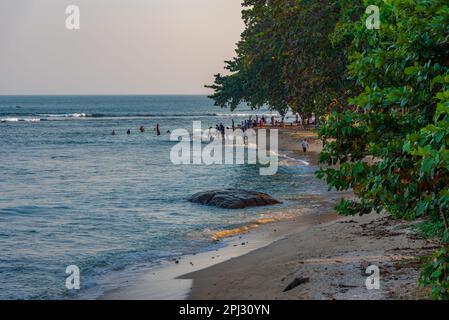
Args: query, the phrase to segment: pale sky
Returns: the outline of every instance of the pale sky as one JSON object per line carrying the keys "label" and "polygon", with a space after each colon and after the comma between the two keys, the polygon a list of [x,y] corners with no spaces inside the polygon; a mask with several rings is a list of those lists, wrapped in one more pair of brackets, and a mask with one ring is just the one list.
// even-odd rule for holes
{"label": "pale sky", "polygon": [[[211,93],[202,86],[213,82],[213,74],[223,71],[224,61],[234,57],[235,44],[244,28],[241,19],[241,0],[0,0],[0,95],[11,94],[198,94]],[[79,5],[82,29],[75,31],[68,31],[65,25],[66,15],[65,10],[68,5]]]}

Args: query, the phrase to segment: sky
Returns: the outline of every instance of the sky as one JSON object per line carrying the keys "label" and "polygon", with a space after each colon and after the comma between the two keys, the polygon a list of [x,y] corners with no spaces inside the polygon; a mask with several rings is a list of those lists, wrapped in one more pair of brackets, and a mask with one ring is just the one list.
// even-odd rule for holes
{"label": "sky", "polygon": [[[241,0],[0,0],[0,95],[31,94],[206,94],[211,92],[203,86],[213,82],[213,75],[219,72],[224,73],[224,60],[228,60],[234,56],[237,42],[244,27],[241,18]],[[66,25],[66,8],[70,5],[77,5],[80,10],[80,30],[67,30]]]}

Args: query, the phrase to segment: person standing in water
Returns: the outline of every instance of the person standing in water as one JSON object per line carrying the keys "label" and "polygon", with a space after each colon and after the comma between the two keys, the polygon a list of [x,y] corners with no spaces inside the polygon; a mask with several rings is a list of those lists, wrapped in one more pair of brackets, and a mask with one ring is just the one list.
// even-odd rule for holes
{"label": "person standing in water", "polygon": [[157,124],[156,129],[157,136],[160,136],[161,135],[160,126],[161,125]]}
{"label": "person standing in water", "polygon": [[131,130],[129,128],[127,131],[127,135],[130,135],[131,134]]}
{"label": "person standing in water", "polygon": [[139,129],[142,134],[143,132],[144,134],[145,130],[144,126],[141,126],[140,129]]}
{"label": "person standing in water", "polygon": [[225,128],[223,124],[221,122],[219,126],[219,131],[220,131],[223,138],[224,138],[225,134]]}
{"label": "person standing in water", "polygon": [[112,131],[112,136],[115,136],[116,134],[115,130]]}

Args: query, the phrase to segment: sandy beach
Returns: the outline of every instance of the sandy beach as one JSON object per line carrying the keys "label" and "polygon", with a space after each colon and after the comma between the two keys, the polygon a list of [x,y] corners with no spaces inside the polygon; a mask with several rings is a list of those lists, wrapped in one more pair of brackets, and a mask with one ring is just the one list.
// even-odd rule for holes
{"label": "sandy beach", "polygon": [[[249,253],[180,277],[193,280],[193,285],[188,298],[198,300],[231,299],[319,299],[422,299],[427,296],[425,291],[418,286],[420,257],[428,254],[439,245],[435,242],[421,239],[410,227],[410,223],[393,220],[387,216],[372,215],[361,217],[338,217],[332,209],[336,202],[335,193],[323,194],[311,212],[291,222],[291,227],[288,232],[272,243]],[[300,153],[298,141],[305,137],[310,141],[310,157],[315,165],[322,144],[313,133],[289,128],[282,131],[281,140],[284,145],[289,144],[293,153]],[[368,290],[366,286],[366,269],[373,264],[380,269],[380,290]],[[288,291],[284,290],[296,280],[301,284]],[[268,227],[274,231],[277,227],[275,222]]]}
{"label": "sandy beach", "polygon": [[[298,199],[301,206],[274,212],[267,206],[267,213],[283,218],[276,221],[262,221],[234,230],[229,230],[223,233],[230,236],[218,237],[222,245],[221,249],[188,256],[183,256],[176,260],[167,262],[140,275],[123,277],[123,287],[105,292],[99,299],[178,299],[201,300],[269,300],[276,299],[287,300],[380,299],[424,299],[429,295],[418,286],[420,257],[428,254],[439,245],[435,242],[422,239],[412,229],[409,222],[391,220],[387,215],[372,215],[360,217],[339,217],[333,208],[341,197],[353,197],[351,193],[344,194],[331,191],[312,195],[304,194]],[[311,146],[306,156],[311,165],[317,165],[322,143],[313,132],[289,128],[281,129],[279,151],[293,157],[304,156],[299,141],[306,138]],[[366,286],[367,277],[366,270],[369,266],[378,266],[380,273],[380,290],[368,290]],[[296,282],[291,290],[285,290]]]}

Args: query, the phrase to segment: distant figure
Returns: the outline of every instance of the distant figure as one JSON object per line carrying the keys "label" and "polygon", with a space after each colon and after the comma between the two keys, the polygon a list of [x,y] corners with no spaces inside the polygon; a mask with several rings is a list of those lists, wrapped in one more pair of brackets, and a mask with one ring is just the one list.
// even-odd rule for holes
{"label": "distant figure", "polygon": [[302,139],[301,145],[303,149],[303,152],[306,153],[309,147],[309,145],[306,139],[304,139],[303,141]]}
{"label": "distant figure", "polygon": [[115,130],[112,131],[112,136],[115,136],[116,134]]}
{"label": "distant figure", "polygon": [[260,119],[260,121],[259,125],[261,129],[264,127],[264,123],[263,119]]}
{"label": "distant figure", "polygon": [[157,124],[156,129],[157,136],[160,136],[161,135],[160,126],[161,125]]}
{"label": "distant figure", "polygon": [[144,134],[145,130],[144,126],[141,126],[140,129],[139,129],[142,134],[143,132]]}
{"label": "distant figure", "polygon": [[232,130],[235,131],[235,123],[233,118],[232,121]]}
{"label": "distant figure", "polygon": [[167,130],[167,134],[171,134],[171,131],[169,130]]}
{"label": "distant figure", "polygon": [[131,134],[131,130],[129,128],[127,131],[127,135],[130,135]]}
{"label": "distant figure", "polygon": [[224,138],[225,135],[225,128],[223,124],[221,122],[219,126],[219,130]]}
{"label": "distant figure", "polygon": [[213,137],[212,132],[213,127],[209,127],[208,134],[209,141],[211,142],[213,141]]}

